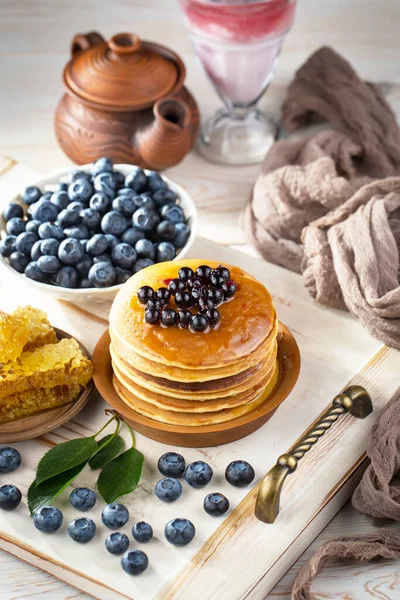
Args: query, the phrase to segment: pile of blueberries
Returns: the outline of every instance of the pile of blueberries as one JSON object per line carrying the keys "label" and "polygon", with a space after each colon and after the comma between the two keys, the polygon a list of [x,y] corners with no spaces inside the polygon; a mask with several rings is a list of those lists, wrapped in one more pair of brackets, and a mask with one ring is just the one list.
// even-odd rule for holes
{"label": "pile of blueberries", "polygon": [[[184,475],[187,483],[194,488],[202,488],[210,482],[213,476],[213,469],[204,461],[196,461],[186,466],[184,456],[174,452],[167,452],[158,460],[158,469],[164,477],[155,486],[156,496],[162,501],[170,503],[178,499],[182,494],[182,486],[178,479]],[[105,506],[101,514],[102,523],[113,532],[105,539],[105,547],[112,555],[122,555],[121,564],[124,571],[131,575],[139,575],[147,569],[149,562],[146,553],[138,549],[129,550],[130,542],[128,535],[118,530],[129,522],[130,515],[128,509],[121,503],[115,502]],[[174,518],[166,524],[164,534],[167,541],[176,546],[184,546],[190,543],[195,536],[196,531],[192,522],[185,518]],[[33,520],[34,526],[43,533],[50,534],[59,530],[63,523],[63,512],[55,506],[43,506],[34,513]],[[226,481],[236,487],[245,487],[254,480],[255,474],[250,464],[242,460],[236,460],[229,464],[225,473]],[[70,522],[67,529],[70,538],[79,543],[88,543],[96,536],[96,524],[91,518],[80,516]],[[74,488],[68,499],[72,507],[82,512],[88,511],[95,506],[97,499],[95,492],[88,488]],[[23,495],[15,485],[7,484],[0,487],[0,509],[11,511],[18,508]],[[203,503],[204,509],[210,516],[221,516],[229,510],[229,500],[221,493],[211,493],[206,496]],[[0,473],[11,473],[21,466],[21,454],[14,448],[3,446],[0,450]],[[136,542],[147,543],[153,538],[153,530],[150,524],[143,521],[133,524],[132,535]]]}
{"label": "pile of blueberries", "polygon": [[6,235],[0,242],[0,252],[15,270],[38,282],[69,288],[104,288],[123,283],[134,273],[157,262],[173,260],[177,253],[187,242],[190,235],[190,229],[176,193],[171,190],[158,172],[145,173],[142,169],[137,169],[126,177],[114,168],[112,162],[106,158],[102,158],[93,163],[91,172],[76,170],[71,173],[68,182],[59,182],[53,191],[42,192],[37,186],[27,187],[21,195],[21,200],[26,209],[19,203],[11,203],[4,209],[3,216],[6,223]]}
{"label": "pile of blueberries", "polygon": [[[188,267],[182,267],[178,272],[178,277],[167,281],[168,287],[161,287],[156,290],[149,286],[143,286],[137,291],[138,301],[146,306],[144,317],[146,322],[150,324],[160,323],[166,327],[178,326],[182,328],[188,327],[192,332],[203,332],[208,330],[210,326],[214,328],[220,323],[220,315],[217,307],[227,301],[232,299],[237,289],[236,283],[232,281],[229,269],[220,265],[216,269],[212,269],[207,265],[201,265],[194,271]],[[173,295],[178,311],[168,306]],[[193,308],[199,311],[194,314],[189,310]]]}

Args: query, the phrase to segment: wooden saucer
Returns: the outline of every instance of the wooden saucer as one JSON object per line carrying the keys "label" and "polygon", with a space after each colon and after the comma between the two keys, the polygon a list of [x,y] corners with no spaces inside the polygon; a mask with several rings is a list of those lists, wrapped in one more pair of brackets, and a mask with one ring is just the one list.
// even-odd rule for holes
{"label": "wooden saucer", "polygon": [[280,323],[278,338],[278,357],[280,368],[280,374],[279,379],[274,389],[263,404],[250,413],[231,421],[213,425],[190,427],[170,425],[153,420],[138,413],[124,403],[115,390],[112,381],[113,373],[109,348],[110,338],[108,330],[102,335],[97,344],[93,355],[94,381],[98,391],[109,404],[122,415],[127,422],[138,432],[154,440],[171,445],[187,447],[202,447],[215,446],[231,442],[246,436],[255,431],[268,421],[293,388],[297,380],[300,369],[300,354],[296,341],[286,326]]}
{"label": "wooden saucer", "polygon": [[[0,424],[0,444],[16,442],[33,439],[43,435],[61,426],[81,411],[88,402],[90,393],[93,388],[93,380],[91,380],[76,400],[60,407],[51,408],[39,413],[34,414],[30,416],[6,423]],[[58,339],[69,338],[74,337],[58,328],[53,328],[56,332]],[[89,351],[76,339],[85,357],[91,359]]]}

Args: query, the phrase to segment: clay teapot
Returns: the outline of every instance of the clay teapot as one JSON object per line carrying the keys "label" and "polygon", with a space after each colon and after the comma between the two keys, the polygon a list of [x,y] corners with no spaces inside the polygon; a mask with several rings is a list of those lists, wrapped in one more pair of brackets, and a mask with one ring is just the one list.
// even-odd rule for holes
{"label": "clay teapot", "polygon": [[135,35],[128,33],[119,33],[106,42],[99,33],[77,34],[71,44],[71,59],[64,69],[63,78],[66,92],[57,107],[55,117],[55,132],[60,146],[73,161],[79,164],[89,163],[104,155],[119,163],[131,163],[147,168],[160,170],[179,163],[193,146],[199,132],[199,110],[193,97],[183,85],[185,77],[185,67],[179,56],[166,47],[147,41],[142,41]]}

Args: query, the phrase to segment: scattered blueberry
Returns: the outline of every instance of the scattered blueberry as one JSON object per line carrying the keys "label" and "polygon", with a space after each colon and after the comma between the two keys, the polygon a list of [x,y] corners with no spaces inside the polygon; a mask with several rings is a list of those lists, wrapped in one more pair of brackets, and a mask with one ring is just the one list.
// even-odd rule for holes
{"label": "scattered blueberry", "polygon": [[3,212],[3,217],[6,222],[13,218],[18,218],[22,219],[24,214],[22,206],[20,204],[13,202],[15,203],[9,203],[5,208]]}
{"label": "scattered blueberry", "polygon": [[152,539],[153,535],[153,530],[150,524],[142,521],[134,524],[132,528],[132,535],[134,539],[138,542],[143,543],[148,543]]}
{"label": "scattered blueberry", "polygon": [[75,541],[79,543],[86,543],[90,541],[95,537],[96,531],[96,526],[93,520],[89,518],[85,517],[78,517],[71,522],[68,526],[68,535]]}
{"label": "scattered blueberry", "polygon": [[192,541],[195,536],[196,531],[194,525],[188,519],[182,518],[175,518],[167,523],[165,527],[165,537],[169,543],[178,546],[184,546],[188,544]]}
{"label": "scattered blueberry", "polygon": [[179,478],[184,474],[186,466],[184,457],[176,452],[167,452],[160,457],[158,461],[158,469],[163,476],[168,477]]}
{"label": "scattered blueberry", "polygon": [[45,506],[38,509],[34,514],[33,520],[36,528],[40,531],[46,533],[53,533],[58,530],[61,526],[63,522],[63,515],[61,511],[57,508],[52,506]]}
{"label": "scattered blueberry", "polygon": [[13,472],[19,468],[21,464],[21,456],[18,450],[11,447],[5,446],[0,449],[0,473],[9,473]]}
{"label": "scattered blueberry", "polygon": [[191,486],[195,488],[201,488],[207,485],[211,480],[213,476],[213,471],[211,467],[206,463],[202,461],[197,461],[188,465],[185,474],[185,479],[187,483]]}
{"label": "scattered blueberry", "polygon": [[228,482],[232,485],[236,487],[244,487],[248,485],[253,481],[255,477],[255,473],[253,467],[247,462],[243,460],[235,460],[228,465],[225,472],[225,477]]}
{"label": "scattered blueberry", "polygon": [[205,497],[203,505],[204,509],[209,515],[214,516],[220,516],[226,513],[229,509],[229,501],[225,496],[220,493],[211,493]]}
{"label": "scattered blueberry", "polygon": [[155,493],[158,498],[163,501],[169,503],[176,501],[182,494],[182,486],[180,482],[176,479],[170,478],[163,478],[156,483],[155,489]]}
{"label": "scattered blueberry", "polygon": [[103,288],[112,286],[115,282],[116,275],[113,267],[107,262],[99,262],[92,266],[89,272],[88,278],[91,283],[93,287],[99,288]]}
{"label": "scattered blueberry", "polygon": [[25,222],[20,218],[16,217],[9,219],[6,225],[6,231],[8,235],[12,235],[17,236],[22,233],[25,232],[25,226],[26,228]]}
{"label": "scattered blueberry", "polygon": [[174,245],[170,242],[161,242],[157,247],[157,254],[156,254],[158,262],[163,262],[170,261],[174,259],[176,255],[176,250]]}
{"label": "scattered blueberry", "polygon": [[96,503],[97,497],[94,491],[88,488],[75,488],[71,493],[69,497],[70,504],[76,509],[81,511],[85,511],[89,510],[94,507]]}
{"label": "scattered blueberry", "polygon": [[106,539],[105,544],[107,551],[114,555],[120,555],[126,552],[129,547],[130,543],[128,536],[126,534],[119,532],[114,532],[109,535]]}
{"label": "scattered blueberry", "polygon": [[41,192],[39,188],[35,186],[28,186],[21,195],[21,199],[23,203],[29,206],[33,204],[39,200],[41,196]]}
{"label": "scattered blueberry", "polygon": [[113,503],[106,506],[103,510],[101,516],[103,524],[107,527],[111,529],[116,530],[123,526],[128,522],[129,518],[129,512],[127,508],[123,505],[119,503]]}
{"label": "scattered blueberry", "polygon": [[84,255],[84,250],[82,246],[77,239],[73,238],[68,238],[60,243],[58,252],[58,256],[62,263],[66,265],[76,265],[80,261],[81,261]]}
{"label": "scattered blueberry", "polygon": [[148,558],[146,554],[140,550],[133,550],[131,551],[127,551],[123,556],[121,560],[121,565],[124,571],[129,574],[135,576],[139,575],[144,572],[147,568],[149,563]]}
{"label": "scattered blueberry", "polygon": [[0,487],[0,509],[7,510],[13,510],[18,507],[22,499],[22,495],[19,489],[15,485],[7,484]]}

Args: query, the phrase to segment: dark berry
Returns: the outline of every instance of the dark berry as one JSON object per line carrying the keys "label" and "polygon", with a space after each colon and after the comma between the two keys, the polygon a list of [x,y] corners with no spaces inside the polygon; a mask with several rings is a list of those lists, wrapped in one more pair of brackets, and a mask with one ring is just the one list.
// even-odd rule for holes
{"label": "dark berry", "polygon": [[212,303],[213,301],[215,307],[216,307],[223,303],[224,299],[224,294],[222,290],[217,288],[211,287],[206,290],[206,295],[208,299],[212,300]]}
{"label": "dark berry", "polygon": [[175,204],[177,199],[177,195],[172,190],[163,188],[153,193],[153,199],[158,209],[167,204]]}
{"label": "dark berry", "polygon": [[40,270],[35,261],[31,261],[27,266],[24,273],[26,277],[27,277],[35,281],[42,283],[46,283],[47,281],[47,276]]}
{"label": "dark berry", "polygon": [[187,281],[192,280],[194,281],[194,273],[192,269],[188,267],[183,267],[179,269],[178,274],[178,278],[185,282],[189,282]]}
{"label": "dark berry", "polygon": [[176,311],[175,310],[170,308],[167,308],[162,311],[161,316],[161,323],[167,327],[172,327],[176,325],[178,320],[178,316]]}
{"label": "dark berry", "polygon": [[186,482],[192,487],[197,488],[201,488],[207,485],[211,480],[213,476],[213,471],[211,467],[206,463],[202,461],[196,461],[190,464],[189,464],[186,470],[185,475]]}
{"label": "dark berry", "polygon": [[[132,227],[128,229],[122,234],[121,240],[122,242],[130,244],[131,246],[135,246],[135,245],[139,240],[144,239],[145,235],[144,232],[136,228]],[[137,249],[136,250],[138,253]]]}
{"label": "dark berry", "polygon": [[144,317],[146,322],[150,324],[155,324],[159,322],[161,317],[161,313],[160,310],[148,308],[145,310]]}
{"label": "dark berry", "polygon": [[146,188],[147,182],[147,177],[142,169],[138,169],[133,173],[129,174],[125,179],[124,183],[125,187],[129,187],[134,190],[138,193],[141,193]]}
{"label": "dark berry", "polygon": [[150,208],[146,207],[141,208],[137,209],[132,218],[132,224],[142,230],[146,232],[150,232],[156,228],[160,220],[159,216],[155,211]]}
{"label": "dark berry", "polygon": [[191,312],[188,310],[179,310],[178,312],[178,316],[179,326],[183,328],[184,328],[188,327],[192,316]]}
{"label": "dark berry", "polygon": [[148,567],[149,562],[146,554],[140,550],[134,550],[130,551],[128,550],[123,556],[121,560],[121,566],[125,572],[131,575],[137,576],[144,572]]}
{"label": "dark berry", "polygon": [[101,222],[101,227],[102,231],[106,234],[111,234],[120,237],[125,231],[128,227],[128,220],[120,212],[116,211],[112,211],[105,214]]}
{"label": "dark berry", "polygon": [[175,302],[178,307],[188,309],[193,307],[195,303],[195,301],[193,297],[188,292],[184,291],[178,291],[175,295]]}
{"label": "dark berry", "polygon": [[112,286],[115,282],[116,275],[113,267],[108,262],[99,262],[93,265],[89,271],[88,278],[91,283],[93,287],[99,288],[103,288]]}
{"label": "dark berry", "polygon": [[220,318],[219,311],[215,308],[211,308],[213,309],[208,309],[205,314],[209,321],[211,326],[214,327],[219,323]]}
{"label": "dark berry", "polygon": [[223,294],[225,299],[231,298],[235,295],[237,288],[235,282],[230,280],[230,281],[225,282],[222,287]]}
{"label": "dark berry", "polygon": [[102,172],[112,172],[113,170],[113,164],[111,160],[109,158],[105,157],[101,157],[92,164],[92,172],[93,176],[95,176]]}
{"label": "dark berry", "polygon": [[[65,266],[59,270],[52,281],[54,284],[61,287],[74,289],[74,288],[78,287],[78,283],[79,279],[78,273],[73,266]],[[24,274],[27,274],[26,270]]]}
{"label": "dark berry", "polygon": [[136,208],[144,208],[149,210],[153,212],[155,212],[155,206],[154,202],[152,198],[149,194],[142,194],[134,196],[133,200]]}
{"label": "dark berry", "polygon": [[5,257],[9,257],[12,253],[16,251],[16,236],[11,235],[4,237],[0,242],[0,254]]}
{"label": "dark berry", "polygon": [[165,220],[160,222],[156,229],[156,236],[158,240],[163,241],[173,241],[176,236],[176,227],[174,223]]}
{"label": "dark berry", "polygon": [[209,266],[205,265],[200,265],[196,270],[196,278],[197,278],[204,284],[209,282],[210,277],[212,269]]}
{"label": "dark berry", "polygon": [[197,315],[193,315],[190,321],[190,328],[195,332],[202,332],[206,330],[208,328],[209,324],[207,317],[201,314],[195,314]]}
{"label": "dark berry", "polygon": [[168,288],[162,287],[161,287],[157,289],[156,294],[156,298],[165,302],[166,303],[170,302],[171,296],[171,292]]}
{"label": "dark berry", "polygon": [[135,523],[132,528],[132,535],[134,539],[138,542],[143,543],[148,543],[152,539],[153,535],[153,530],[150,524],[143,521]]}
{"label": "dark berry", "polygon": [[9,203],[4,209],[3,213],[3,217],[6,222],[13,218],[18,218],[22,219],[23,217],[23,209],[21,205],[17,203]]}
{"label": "dark berry", "polygon": [[8,484],[0,486],[0,509],[11,511],[18,507],[21,501],[22,497],[21,491],[14,485]]}
{"label": "dark berry", "polygon": [[17,251],[12,253],[9,257],[9,262],[12,268],[21,274],[24,273],[26,268],[30,261],[26,255],[20,252]]}
{"label": "dark berry", "polygon": [[228,465],[225,472],[225,477],[228,482],[232,485],[236,487],[244,487],[250,484],[254,480],[255,474],[253,467],[247,462],[243,460],[235,460]]}
{"label": "dark berry", "polygon": [[127,269],[132,269],[133,265],[136,261],[137,257],[137,254],[135,250],[131,245],[124,243],[120,243],[115,246],[112,250],[111,255],[113,263],[116,266]]}
{"label": "dark berry", "polygon": [[115,284],[118,285],[125,283],[131,276],[132,274],[131,272],[125,269],[119,267],[115,267],[115,271],[116,277]]}
{"label": "dark berry", "polygon": [[176,255],[176,250],[174,245],[170,242],[160,242],[157,247],[157,262],[165,262],[170,261],[174,259]]}
{"label": "dark berry", "polygon": [[224,284],[226,280],[220,275],[215,271],[213,271],[210,277],[210,284],[214,287],[220,288]]}
{"label": "dark berry", "polygon": [[163,220],[168,220],[175,224],[181,223],[185,223],[185,215],[183,209],[177,205],[167,204],[162,207],[161,212],[161,216]]}
{"label": "dark berry", "polygon": [[167,452],[160,457],[158,461],[158,468],[161,474],[166,477],[179,478],[184,474],[186,466],[184,457],[176,452]]}
{"label": "dark berry", "polygon": [[201,296],[198,300],[199,309],[202,313],[206,313],[209,310],[215,309],[215,305],[213,301],[205,296]]}
{"label": "dark berry", "polygon": [[14,217],[9,219],[6,225],[6,231],[8,235],[12,235],[17,236],[24,232],[25,232],[25,223],[22,218]]}
{"label": "dark berry", "polygon": [[151,172],[148,177],[148,186],[152,192],[155,192],[161,189],[165,189],[167,188],[167,184],[166,183],[160,174],[156,172]]}
{"label": "dark berry", "polygon": [[146,258],[139,258],[136,262],[133,269],[133,272],[136,273],[143,269],[144,269],[154,264],[154,261],[150,259]]}
{"label": "dark berry", "polygon": [[223,495],[219,493],[211,493],[206,496],[204,500],[203,505],[205,512],[212,516],[220,516],[226,513],[229,509],[229,502],[227,498]]}
{"label": "dark berry", "polygon": [[188,544],[192,541],[195,536],[196,531],[194,525],[188,519],[184,518],[175,518],[167,523],[165,527],[165,537],[168,542],[174,545],[179,546],[184,546]]}
{"label": "dark berry", "polygon": [[146,304],[149,300],[154,298],[155,294],[154,289],[149,286],[142,286],[137,292],[137,296],[141,304]]}
{"label": "dark berry", "polygon": [[230,280],[231,276],[229,269],[220,265],[215,270],[218,274],[220,276],[226,281]]}
{"label": "dark berry", "polygon": [[165,303],[164,301],[153,298],[153,299],[148,300],[147,304],[147,308],[161,311]]}
{"label": "dark berry", "polygon": [[172,295],[175,295],[178,291],[182,291],[181,292],[186,290],[186,285],[184,281],[176,278],[171,280],[168,285],[168,289],[169,289]]}
{"label": "dark berry", "polygon": [[175,229],[176,235],[172,241],[175,247],[179,249],[179,248],[183,248],[186,244],[190,236],[191,231],[189,226],[185,223],[175,223]]}
{"label": "dark berry", "polygon": [[146,258],[154,260],[156,252],[155,246],[150,240],[146,239],[139,239],[135,244],[135,250],[139,258]]}
{"label": "dark berry", "polygon": [[39,188],[35,186],[30,186],[26,188],[25,188],[24,192],[21,195],[21,199],[23,203],[27,205],[31,205],[39,200],[41,196],[41,192]]}
{"label": "dark berry", "polygon": [[198,291],[202,290],[203,286],[202,282],[198,279],[193,277],[194,278],[190,278],[187,282],[187,287],[192,293],[194,290],[198,290]]}

